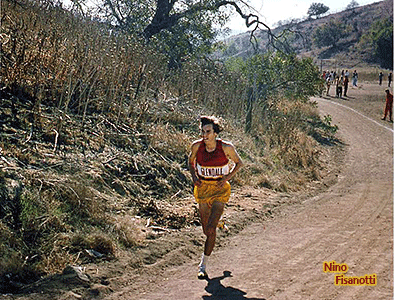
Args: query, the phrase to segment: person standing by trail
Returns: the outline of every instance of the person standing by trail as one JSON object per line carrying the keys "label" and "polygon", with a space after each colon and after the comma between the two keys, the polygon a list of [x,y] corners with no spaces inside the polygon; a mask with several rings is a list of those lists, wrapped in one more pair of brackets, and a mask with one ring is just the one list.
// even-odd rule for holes
{"label": "person standing by trail", "polygon": [[[189,157],[189,168],[194,185],[194,195],[198,204],[203,231],[206,236],[204,249],[198,271],[198,279],[204,279],[208,277],[206,269],[208,259],[212,252],[215,244],[217,225],[224,210],[225,204],[229,200],[231,192],[231,187],[228,181],[236,174],[243,164],[234,146],[229,142],[221,140],[217,136],[222,129],[217,118],[212,116],[202,116],[200,119],[201,124],[200,126],[202,138],[192,143],[191,150]],[[231,168],[230,159],[234,166]]]}
{"label": "person standing by trail", "polygon": [[386,101],[385,106],[384,115],[382,119],[382,120],[386,120],[387,115],[389,115],[389,121],[392,122],[393,122],[392,115],[393,97],[393,94],[390,93],[390,89],[388,88],[385,90],[386,94]]}
{"label": "person standing by trail", "polygon": [[343,82],[344,88],[344,97],[347,97],[348,86],[349,82],[348,76],[345,76],[344,83]]}
{"label": "person standing by trail", "polygon": [[383,74],[381,71],[379,74],[379,85],[382,85],[383,75]]}
{"label": "person standing by trail", "polygon": [[388,75],[388,87],[390,87],[392,80],[392,73],[391,71]]}
{"label": "person standing by trail", "polygon": [[353,86],[357,86],[358,76],[358,74],[356,70],[355,69],[352,75],[353,82]]}
{"label": "person standing by trail", "polygon": [[342,75],[339,79],[339,77],[337,77],[336,84],[336,97],[341,98],[342,98],[342,94],[343,82],[343,78]]}
{"label": "person standing by trail", "polygon": [[329,96],[329,92],[331,83],[331,75],[328,75],[326,81],[326,96]]}

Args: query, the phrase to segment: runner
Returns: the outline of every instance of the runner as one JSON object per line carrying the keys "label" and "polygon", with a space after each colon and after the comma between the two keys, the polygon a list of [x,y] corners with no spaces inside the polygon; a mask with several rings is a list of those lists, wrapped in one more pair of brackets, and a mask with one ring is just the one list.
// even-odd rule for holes
{"label": "runner", "polygon": [[384,114],[382,118],[382,120],[386,120],[387,115],[389,115],[390,122],[393,122],[392,116],[393,98],[393,94],[390,93],[390,89],[388,88],[385,90],[386,94],[386,100],[385,105]]}
{"label": "runner", "polygon": [[[189,156],[189,167],[194,185],[194,195],[198,204],[203,231],[206,236],[204,251],[199,265],[198,278],[203,279],[207,278],[206,267],[208,258],[212,252],[215,244],[217,225],[224,209],[225,204],[230,199],[231,187],[228,182],[241,167],[243,164],[234,146],[230,143],[217,138],[218,134],[222,129],[217,118],[210,116],[202,116],[200,119],[201,124],[200,126],[202,138],[194,142],[191,147],[191,152]],[[234,166],[230,169],[230,160],[233,162]]]}

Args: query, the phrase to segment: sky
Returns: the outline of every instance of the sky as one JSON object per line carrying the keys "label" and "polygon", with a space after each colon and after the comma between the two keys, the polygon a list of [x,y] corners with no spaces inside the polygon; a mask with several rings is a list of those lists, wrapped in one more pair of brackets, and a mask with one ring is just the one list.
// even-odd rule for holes
{"label": "sky", "polygon": [[[292,19],[298,19],[306,17],[308,9],[312,3],[322,3],[331,9],[327,13],[329,14],[334,13],[344,10],[351,0],[321,0],[323,1],[315,0],[246,0],[252,7],[256,9],[261,18],[262,21],[273,29],[278,21]],[[245,21],[235,13],[231,20],[225,25],[237,33],[251,30],[246,28]],[[378,0],[355,0],[361,6],[381,1]]]}

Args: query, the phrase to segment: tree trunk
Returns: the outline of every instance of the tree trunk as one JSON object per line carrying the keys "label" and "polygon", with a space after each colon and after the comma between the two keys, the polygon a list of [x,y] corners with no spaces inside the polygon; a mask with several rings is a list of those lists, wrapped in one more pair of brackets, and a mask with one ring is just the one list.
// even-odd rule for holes
{"label": "tree trunk", "polygon": [[144,38],[149,41],[151,37],[158,33],[162,30],[170,28],[175,25],[179,17],[176,13],[170,16],[170,12],[172,9],[174,3],[167,0],[157,0],[157,8],[154,16],[151,23],[144,29],[143,34]]}

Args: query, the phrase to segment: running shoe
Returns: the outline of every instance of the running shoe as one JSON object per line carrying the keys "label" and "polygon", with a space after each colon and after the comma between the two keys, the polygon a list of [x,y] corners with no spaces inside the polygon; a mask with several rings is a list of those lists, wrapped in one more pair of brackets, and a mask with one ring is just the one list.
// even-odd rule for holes
{"label": "running shoe", "polygon": [[208,278],[208,276],[206,270],[206,266],[204,264],[200,263],[199,267],[198,276],[197,276],[200,280]]}
{"label": "running shoe", "polygon": [[197,275],[198,279],[199,279],[201,280],[209,278],[208,277],[208,275],[205,270],[203,271],[199,271],[198,273],[198,277]]}

